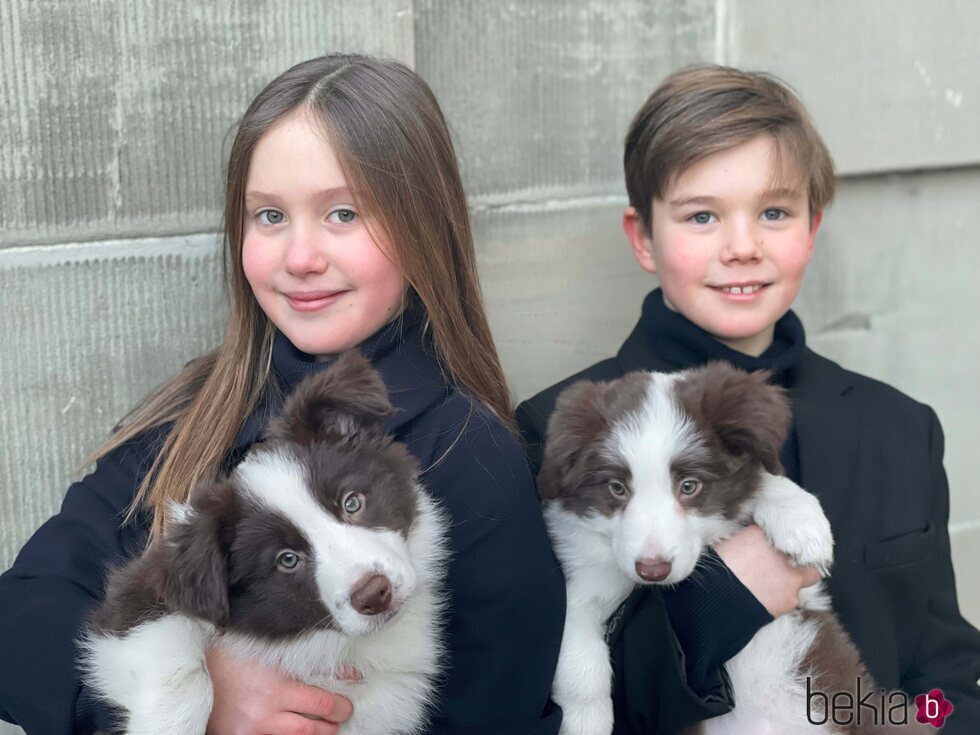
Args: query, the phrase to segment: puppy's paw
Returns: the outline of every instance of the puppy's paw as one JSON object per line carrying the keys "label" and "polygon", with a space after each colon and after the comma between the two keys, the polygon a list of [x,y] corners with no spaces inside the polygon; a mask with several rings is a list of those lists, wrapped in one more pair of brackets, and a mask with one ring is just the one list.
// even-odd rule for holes
{"label": "puppy's paw", "polygon": [[833,562],[833,551],[834,541],[830,525],[817,498],[806,491],[787,478],[767,474],[762,481],[753,519],[764,531],[774,548],[788,555],[796,566],[812,566],[818,569],[823,577],[828,575]]}

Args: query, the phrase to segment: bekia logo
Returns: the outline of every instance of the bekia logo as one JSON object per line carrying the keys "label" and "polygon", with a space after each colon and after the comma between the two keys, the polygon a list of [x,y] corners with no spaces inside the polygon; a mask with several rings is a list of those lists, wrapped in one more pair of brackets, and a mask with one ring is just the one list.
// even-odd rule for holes
{"label": "bekia logo", "polygon": [[[909,725],[911,704],[905,692],[868,689],[864,691],[862,679],[856,678],[854,691],[840,691],[829,693],[813,689],[811,677],[807,677],[806,684],[807,719],[813,725],[824,725],[830,723],[838,726],[883,725]],[[940,728],[953,710],[953,704],[946,700],[941,689],[935,689],[926,694],[915,696],[916,714],[914,719],[918,722]]]}
{"label": "bekia logo", "polygon": [[942,727],[946,718],[953,710],[953,704],[945,699],[943,693],[940,689],[935,689],[926,694],[919,694],[915,699],[915,703],[918,709],[916,716],[918,722],[931,725],[936,728]]}

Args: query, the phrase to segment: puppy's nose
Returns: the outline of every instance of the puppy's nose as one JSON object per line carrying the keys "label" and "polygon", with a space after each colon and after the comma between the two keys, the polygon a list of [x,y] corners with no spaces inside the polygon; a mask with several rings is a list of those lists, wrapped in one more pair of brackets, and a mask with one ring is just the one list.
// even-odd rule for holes
{"label": "puppy's nose", "polygon": [[635,570],[638,576],[645,581],[650,582],[657,582],[662,581],[670,574],[672,567],[671,563],[662,557],[646,557],[638,559],[635,563]]}
{"label": "puppy's nose", "polygon": [[352,592],[350,599],[352,605],[357,612],[364,615],[374,615],[385,612],[390,609],[392,596],[391,582],[384,576],[379,574],[366,576],[359,581]]}

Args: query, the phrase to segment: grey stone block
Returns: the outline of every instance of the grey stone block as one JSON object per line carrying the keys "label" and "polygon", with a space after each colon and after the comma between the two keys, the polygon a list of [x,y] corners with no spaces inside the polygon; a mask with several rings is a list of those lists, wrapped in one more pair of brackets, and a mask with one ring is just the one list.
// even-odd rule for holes
{"label": "grey stone block", "polygon": [[622,192],[622,143],[630,118],[662,78],[679,66],[713,59],[716,3],[707,0],[655,2],[635,0],[614,3],[585,0],[562,2],[487,3],[480,0],[421,0],[416,3],[416,68],[435,90],[456,136],[468,192],[475,205],[491,205],[509,202],[613,194]]}
{"label": "grey stone block", "polygon": [[896,170],[955,167],[980,162],[980,138],[976,133],[980,110],[980,46],[976,41],[980,28],[980,5],[970,0],[947,0],[937,3],[897,0],[885,3],[833,0],[817,3],[794,3],[791,8],[779,0],[720,3],[726,14],[720,21],[726,28],[718,52],[726,64],[773,72],[792,84],[802,96],[843,173],[851,174]]}
{"label": "grey stone block", "polygon": [[120,241],[57,247],[38,247],[0,251],[0,293],[6,318],[0,370],[5,385],[0,395],[0,536],[0,568],[8,568],[20,546],[57,508],[80,463],[138,400],[193,358],[216,346],[226,319],[217,237],[207,235],[136,242]]}
{"label": "grey stone block", "polygon": [[353,0],[327,3],[306,0],[284,3],[163,3],[147,0],[65,3],[54,0],[6,0],[0,4],[0,45],[3,71],[0,75],[0,222],[0,247],[106,238],[215,231],[221,225],[223,158],[233,138],[233,127],[253,96],[271,79],[292,64],[328,51],[357,51],[390,55],[411,62],[413,54],[411,0]]}

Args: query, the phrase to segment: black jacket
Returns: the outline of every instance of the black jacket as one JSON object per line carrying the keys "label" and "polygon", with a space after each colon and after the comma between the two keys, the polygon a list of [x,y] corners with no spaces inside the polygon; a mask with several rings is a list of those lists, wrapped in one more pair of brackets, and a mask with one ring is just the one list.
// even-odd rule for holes
{"label": "black jacket", "polygon": [[[431,733],[550,735],[558,730],[561,712],[548,701],[564,619],[564,583],[548,542],[534,488],[519,442],[477,402],[449,386],[437,361],[423,345],[417,320],[409,317],[392,323],[360,347],[381,373],[398,410],[385,426],[414,453],[423,469],[421,481],[450,513],[452,552],[448,580],[452,600],[448,625],[449,668]],[[89,610],[101,599],[104,570],[140,549],[147,535],[147,515],[125,526],[119,522],[162,439],[161,431],[118,449],[99,462],[94,472],[70,487],[60,511],[34,534],[0,582],[0,716],[40,735],[92,731],[110,724],[109,713],[80,687],[74,665],[76,650],[74,640]],[[278,335],[272,360],[279,393],[286,394],[308,373],[323,368]],[[244,424],[226,464],[230,469],[259,438],[267,420],[282,404],[272,398]]]}
{"label": "black jacket", "polygon": [[[819,497],[835,533],[835,564],[829,586],[836,610],[880,687],[900,688],[913,695],[940,688],[956,708],[943,729],[944,735],[974,735],[980,731],[980,633],[961,617],[957,603],[948,536],[949,496],[943,464],[943,435],[934,411],[884,384],[848,371],[805,348],[797,363],[791,390],[802,486]],[[725,672],[719,672],[720,690],[694,693],[684,681],[683,653],[672,633],[659,587],[631,599],[625,617],[611,643],[614,664],[617,732],[675,732],[690,724],[728,711],[733,706]],[[614,358],[600,362],[546,390],[520,405],[516,415],[528,445],[529,461],[535,473],[540,465],[542,441],[556,398],[565,387],[578,380],[612,380],[634,370],[673,371],[677,369],[652,351],[640,322]]]}

